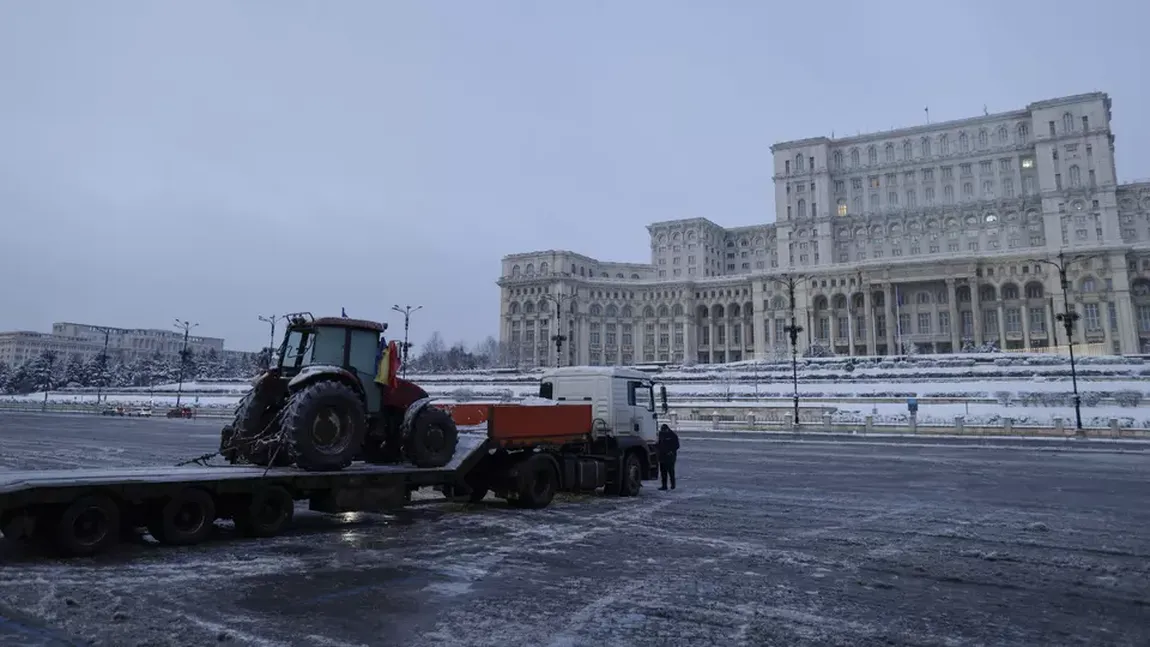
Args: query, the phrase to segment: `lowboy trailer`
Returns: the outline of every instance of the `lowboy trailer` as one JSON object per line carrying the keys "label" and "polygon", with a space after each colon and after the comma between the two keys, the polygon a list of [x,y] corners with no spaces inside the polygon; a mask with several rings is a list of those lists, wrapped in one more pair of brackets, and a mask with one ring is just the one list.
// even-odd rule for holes
{"label": "lowboy trailer", "polygon": [[[6,539],[31,542],[69,557],[101,553],[144,527],[160,544],[191,545],[209,539],[217,519],[232,519],[239,534],[254,537],[275,537],[291,523],[297,501],[307,501],[309,510],[327,513],[392,511],[411,503],[411,492],[428,486],[442,490],[448,498],[464,497],[477,502],[490,493],[520,508],[547,507],[557,492],[603,492],[618,496],[638,496],[643,481],[659,478],[654,442],[645,432],[655,418],[653,384],[623,368],[624,376],[591,369],[585,375],[567,370],[540,388],[553,393],[570,380],[577,389],[590,386],[602,394],[621,378],[628,403],[603,406],[604,395],[566,399],[564,395],[544,405],[463,405],[452,415],[473,425],[474,430],[461,429],[457,450],[448,465],[435,468],[357,462],[339,471],[308,471],[295,467],[257,467],[240,465],[12,471],[0,472],[0,529]],[[647,388],[649,396],[640,403],[634,393]],[[626,424],[613,428],[614,418],[626,419]],[[619,416],[602,413],[613,406]]]}

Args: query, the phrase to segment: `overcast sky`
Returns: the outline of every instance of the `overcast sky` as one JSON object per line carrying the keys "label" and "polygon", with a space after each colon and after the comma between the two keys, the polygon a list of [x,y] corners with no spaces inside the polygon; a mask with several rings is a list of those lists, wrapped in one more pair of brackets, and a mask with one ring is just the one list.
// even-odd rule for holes
{"label": "overcast sky", "polygon": [[226,337],[228,348],[257,348],[267,337],[257,314],[299,310],[386,320],[401,329],[391,304],[424,304],[412,323],[416,344],[437,328],[449,342],[497,334],[499,257],[515,252],[562,247],[607,260],[648,261],[647,222],[702,215],[728,227],[773,221],[769,145],[782,140],[922,124],[926,105],[934,121],[1021,108],[1034,100],[1101,89],[1112,96],[1119,178],[1150,177],[1149,3],[1127,0],[1084,3],[1059,0],[928,2],[650,0],[486,1],[99,0],[0,0],[0,329],[46,330],[58,319],[127,327],[169,327],[174,317],[197,321],[201,334]]}

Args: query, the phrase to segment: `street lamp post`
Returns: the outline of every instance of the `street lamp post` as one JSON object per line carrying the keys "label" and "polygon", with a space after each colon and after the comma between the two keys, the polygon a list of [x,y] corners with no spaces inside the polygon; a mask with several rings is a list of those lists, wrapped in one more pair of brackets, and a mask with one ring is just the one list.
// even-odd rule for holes
{"label": "street lamp post", "polygon": [[556,353],[556,368],[562,367],[562,344],[569,338],[563,332],[562,303],[564,300],[573,299],[575,295],[571,294],[559,294],[545,293],[542,298],[556,303],[556,333],[549,338],[555,343]]}
{"label": "street lamp post", "polygon": [[107,381],[107,373],[108,351],[111,328],[96,327],[95,330],[104,333],[104,341],[103,350],[101,354],[101,359],[99,364],[101,373],[98,380],[97,389],[97,406],[101,403],[102,391]]}
{"label": "street lamp post", "polygon": [[411,314],[418,311],[424,307],[422,305],[416,306],[406,305],[402,307],[394,304],[392,309],[404,315],[404,338],[402,352],[402,376],[405,380],[408,361],[410,344],[408,340],[409,338],[409,323]]}
{"label": "street lamp post", "polygon": [[262,322],[270,324],[270,333],[266,369],[270,369],[272,365],[273,354],[276,346],[275,341],[275,333],[276,323],[280,318],[284,318],[284,316],[272,314],[267,316],[259,315],[258,319]]}
{"label": "street lamp post", "polygon": [[1053,266],[1059,273],[1060,285],[1064,300],[1064,312],[1055,314],[1055,318],[1063,324],[1068,345],[1072,381],[1073,397],[1078,435],[1082,435],[1083,426],[1081,411],[1081,400],[1077,385],[1076,368],[1073,335],[1074,324],[1081,316],[1071,308],[1069,297],[1069,281],[1067,277],[1067,269],[1070,264],[1088,260],[1102,255],[1099,254],[1080,255],[1067,259],[1064,252],[1060,251],[1056,261],[1048,259],[1032,259],[1036,262],[1044,263]]}
{"label": "street lamp post", "polygon": [[178,386],[176,408],[179,409],[181,403],[182,391],[182,386],[187,359],[189,337],[191,329],[198,327],[199,323],[191,323],[185,320],[175,319],[175,328],[184,330],[183,345],[180,355],[180,362],[178,374]]}
{"label": "street lamp post", "polygon": [[799,406],[800,400],[797,376],[797,344],[799,333],[803,331],[803,327],[797,324],[795,312],[796,308],[796,285],[804,277],[785,274],[778,278],[771,278],[774,282],[786,287],[788,291],[790,318],[790,325],[784,327],[784,331],[789,335],[792,353],[792,374],[793,390],[794,424],[799,424]]}

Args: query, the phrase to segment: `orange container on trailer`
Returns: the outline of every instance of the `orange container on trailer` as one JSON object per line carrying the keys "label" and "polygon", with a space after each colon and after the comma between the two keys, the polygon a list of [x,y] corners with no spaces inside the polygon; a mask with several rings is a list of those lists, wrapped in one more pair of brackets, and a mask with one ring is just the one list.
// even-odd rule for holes
{"label": "orange container on trailer", "polygon": [[584,440],[592,431],[592,406],[580,404],[543,406],[500,404],[489,405],[487,414],[488,438],[501,446],[547,445],[559,445]]}

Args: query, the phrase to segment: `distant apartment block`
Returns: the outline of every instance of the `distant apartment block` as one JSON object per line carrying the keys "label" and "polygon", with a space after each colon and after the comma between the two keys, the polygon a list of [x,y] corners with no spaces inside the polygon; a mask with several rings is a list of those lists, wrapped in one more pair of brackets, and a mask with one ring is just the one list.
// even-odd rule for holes
{"label": "distant apartment block", "polygon": [[[46,351],[54,351],[63,359],[75,356],[81,359],[88,359],[99,354],[104,348],[106,330],[108,352],[111,357],[124,361],[130,361],[142,356],[150,356],[156,353],[170,357],[177,356],[183,346],[183,333],[173,330],[116,328],[69,322],[58,322],[53,324],[51,333],[28,331],[0,332],[0,361],[12,365],[34,358]],[[224,351],[224,339],[200,336],[188,336],[188,348],[198,355],[214,350],[220,357],[227,358],[234,354],[247,357],[250,353],[239,351]]]}

